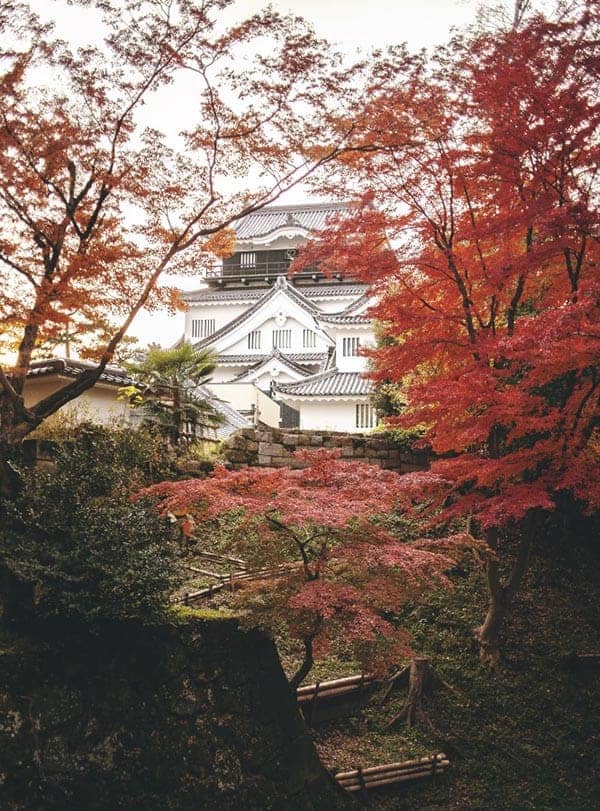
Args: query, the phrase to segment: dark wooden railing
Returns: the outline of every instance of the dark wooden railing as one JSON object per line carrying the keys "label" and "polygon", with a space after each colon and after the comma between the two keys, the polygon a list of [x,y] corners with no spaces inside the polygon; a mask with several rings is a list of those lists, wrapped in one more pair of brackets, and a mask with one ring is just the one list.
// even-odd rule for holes
{"label": "dark wooden railing", "polygon": [[[249,266],[220,264],[209,267],[206,271],[206,280],[210,282],[224,282],[236,280],[261,280],[274,281],[279,275],[288,275],[291,260],[272,260],[270,261],[258,262]],[[315,279],[325,277],[314,264],[296,271],[292,276],[308,278],[315,277]]]}

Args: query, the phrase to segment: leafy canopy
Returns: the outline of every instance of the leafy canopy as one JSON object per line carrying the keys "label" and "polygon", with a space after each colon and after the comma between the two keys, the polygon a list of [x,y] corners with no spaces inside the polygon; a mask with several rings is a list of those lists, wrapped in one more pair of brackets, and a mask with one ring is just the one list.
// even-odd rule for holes
{"label": "leafy canopy", "polygon": [[[0,16],[0,317],[18,352],[15,366],[0,370],[0,441],[13,448],[45,418],[95,384],[141,307],[178,306],[177,292],[157,284],[165,272],[193,273],[231,250],[235,221],[271,202],[348,146],[352,122],[330,142],[326,137],[333,109],[359,99],[355,81],[360,68],[342,68],[339,57],[298,17],[283,16],[269,8],[239,23],[226,25],[231,0],[74,0],[67,5],[76,7],[103,41],[75,47],[59,31],[37,19],[27,0],[13,0]],[[26,409],[22,397],[25,379],[35,348],[80,327],[95,332],[97,366]],[[151,100],[182,98],[179,80],[186,82],[189,123],[173,144],[143,114]]]}
{"label": "leafy canopy", "polygon": [[65,617],[93,622],[99,618],[148,620],[161,614],[179,580],[179,548],[172,526],[142,501],[131,502],[131,489],[151,479],[157,446],[152,437],[142,431],[105,429],[91,424],[83,424],[74,429],[71,438],[56,445],[54,470],[35,469],[27,475],[25,488],[19,497],[0,503],[3,518],[0,528],[0,568],[33,588],[36,618]]}
{"label": "leafy canopy", "polygon": [[[597,2],[582,2],[555,22],[533,15],[517,29],[457,37],[428,64],[424,56],[406,64],[394,87],[378,93],[375,77],[369,108],[361,122],[366,141],[377,135],[379,150],[348,157],[335,183],[361,187],[363,204],[354,216],[333,229],[299,261],[321,260],[322,267],[355,273],[372,284],[380,299],[371,314],[379,320],[384,339],[372,355],[374,380],[403,387],[406,408],[389,422],[407,429],[426,427],[423,441],[440,457],[433,467],[451,487],[452,512],[473,513],[484,527],[508,525],[536,509],[553,509],[563,493],[569,493],[590,511],[600,506],[600,436],[598,432],[600,381],[598,178],[600,116],[597,41],[600,20]],[[383,61],[373,71],[386,71]]]}
{"label": "leafy canopy", "polygon": [[[414,600],[426,589],[450,586],[445,571],[452,565],[453,559],[470,539],[460,535],[438,542],[430,540],[403,540],[386,528],[384,518],[392,510],[402,511],[416,499],[423,498],[431,481],[427,473],[407,477],[364,463],[342,461],[336,451],[306,450],[295,453],[300,469],[245,468],[234,472],[218,466],[209,478],[154,485],[143,494],[160,498],[160,512],[186,516],[185,527],[197,538],[200,549],[210,535],[211,525],[233,514],[238,520],[228,523],[225,550],[244,558],[250,568],[283,566],[281,571],[247,585],[237,601],[247,610],[250,622],[276,629],[283,622],[294,638],[301,640],[311,653],[323,654],[332,641],[344,640],[367,665],[380,667],[405,655],[409,650],[407,635],[389,620],[407,600]],[[194,530],[189,524],[189,515],[197,522]]]}

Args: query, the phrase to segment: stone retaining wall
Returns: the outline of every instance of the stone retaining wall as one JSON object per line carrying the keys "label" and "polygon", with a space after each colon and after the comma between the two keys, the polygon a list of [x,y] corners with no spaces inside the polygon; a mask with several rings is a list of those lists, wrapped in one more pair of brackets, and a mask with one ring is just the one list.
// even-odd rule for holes
{"label": "stone retaining wall", "polygon": [[425,452],[419,453],[402,451],[391,437],[380,433],[364,434],[353,434],[329,431],[309,431],[267,428],[244,428],[229,437],[223,444],[222,452],[225,458],[233,467],[252,466],[277,467],[302,467],[302,463],[293,457],[294,451],[304,448],[312,448],[340,449],[342,459],[366,462],[403,473],[427,469],[428,465],[428,457]]}
{"label": "stone retaining wall", "polygon": [[174,614],[162,624],[107,623],[88,628],[70,622],[47,624],[34,635],[0,635],[0,807],[5,811],[107,811],[133,809],[148,811],[222,811],[226,809],[265,811],[324,809],[339,811],[356,807],[322,766],[282,670],[273,642],[257,630],[241,631],[235,619],[220,618],[215,612],[185,610]]}

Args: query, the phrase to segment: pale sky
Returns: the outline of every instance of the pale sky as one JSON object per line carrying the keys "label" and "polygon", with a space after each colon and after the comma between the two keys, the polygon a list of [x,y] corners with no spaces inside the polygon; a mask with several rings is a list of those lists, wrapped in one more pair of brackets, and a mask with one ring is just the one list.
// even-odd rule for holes
{"label": "pale sky", "polygon": [[[452,27],[460,28],[474,21],[478,0],[272,0],[272,5],[281,12],[291,12],[310,21],[318,34],[350,54],[404,42],[414,51],[424,48],[431,48],[446,41]],[[141,312],[129,331],[144,344],[155,341],[165,346],[171,345],[183,334],[184,313],[173,315]],[[89,25],[86,30],[86,12],[68,5],[66,0],[30,0],[41,16],[52,18],[58,21],[64,35],[76,42],[89,37]],[[168,96],[161,99],[161,119],[170,121],[174,133],[182,129],[185,121],[186,93],[181,91],[178,97],[170,87]],[[244,18],[266,6],[266,0],[238,0],[231,21]],[[187,289],[199,287],[201,280],[186,277],[181,280],[181,287]],[[296,190],[282,201],[295,203],[303,199],[303,192]]]}

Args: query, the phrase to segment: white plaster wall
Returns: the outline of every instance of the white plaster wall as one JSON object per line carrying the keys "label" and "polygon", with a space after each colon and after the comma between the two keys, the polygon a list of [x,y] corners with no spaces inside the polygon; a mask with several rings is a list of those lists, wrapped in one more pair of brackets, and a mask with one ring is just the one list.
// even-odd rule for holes
{"label": "white plaster wall", "polygon": [[192,303],[188,305],[188,309],[185,314],[185,321],[184,330],[185,340],[192,342],[196,342],[202,339],[192,338],[192,319],[215,319],[215,331],[219,330],[243,313],[253,305],[249,304],[221,303],[216,304],[202,303],[196,304]]}
{"label": "white plaster wall", "polygon": [[211,376],[211,381],[216,384],[220,383],[229,382],[233,380],[248,367],[244,366],[239,366],[217,366]]}
{"label": "white plaster wall", "polygon": [[278,403],[274,401],[253,384],[249,383],[238,383],[220,384],[212,383],[207,386],[217,397],[228,403],[237,410],[243,412],[250,411],[254,406],[255,418],[272,427],[279,427],[280,421],[280,408]]}
{"label": "white plaster wall", "polygon": [[[272,349],[272,331],[281,329],[292,330],[292,343],[290,348],[281,349],[282,354],[297,353],[326,352],[329,345],[323,334],[318,332],[314,324],[309,327],[288,316],[283,324],[277,323],[276,318],[267,318],[258,328],[261,332],[261,348],[256,350],[248,349],[248,330],[242,338],[221,351],[226,354],[251,354],[262,355],[270,353]],[[303,331],[307,327],[316,332],[316,345],[312,347],[303,347]]]}
{"label": "white plaster wall", "polygon": [[269,391],[272,379],[278,383],[282,383],[295,382],[301,378],[301,374],[291,375],[285,370],[281,370],[274,374],[271,370],[267,368],[257,377],[253,381],[258,387],[264,391]]}
{"label": "white plaster wall", "polygon": [[361,399],[337,401],[329,400],[298,399],[294,400],[286,398],[285,402],[300,412],[300,428],[306,430],[331,430],[349,432],[364,433],[365,429],[356,428],[356,404],[367,402],[366,398]]}
{"label": "white plaster wall", "polygon": [[[117,399],[118,387],[104,384],[98,384],[61,408],[58,413],[64,414],[68,412],[75,415],[80,421],[88,420],[102,424],[108,424],[115,421],[128,421],[130,409],[126,402]],[[30,378],[26,381],[24,391],[25,405],[28,406],[33,404],[68,384],[72,379],[53,376],[49,378],[34,379]]]}

